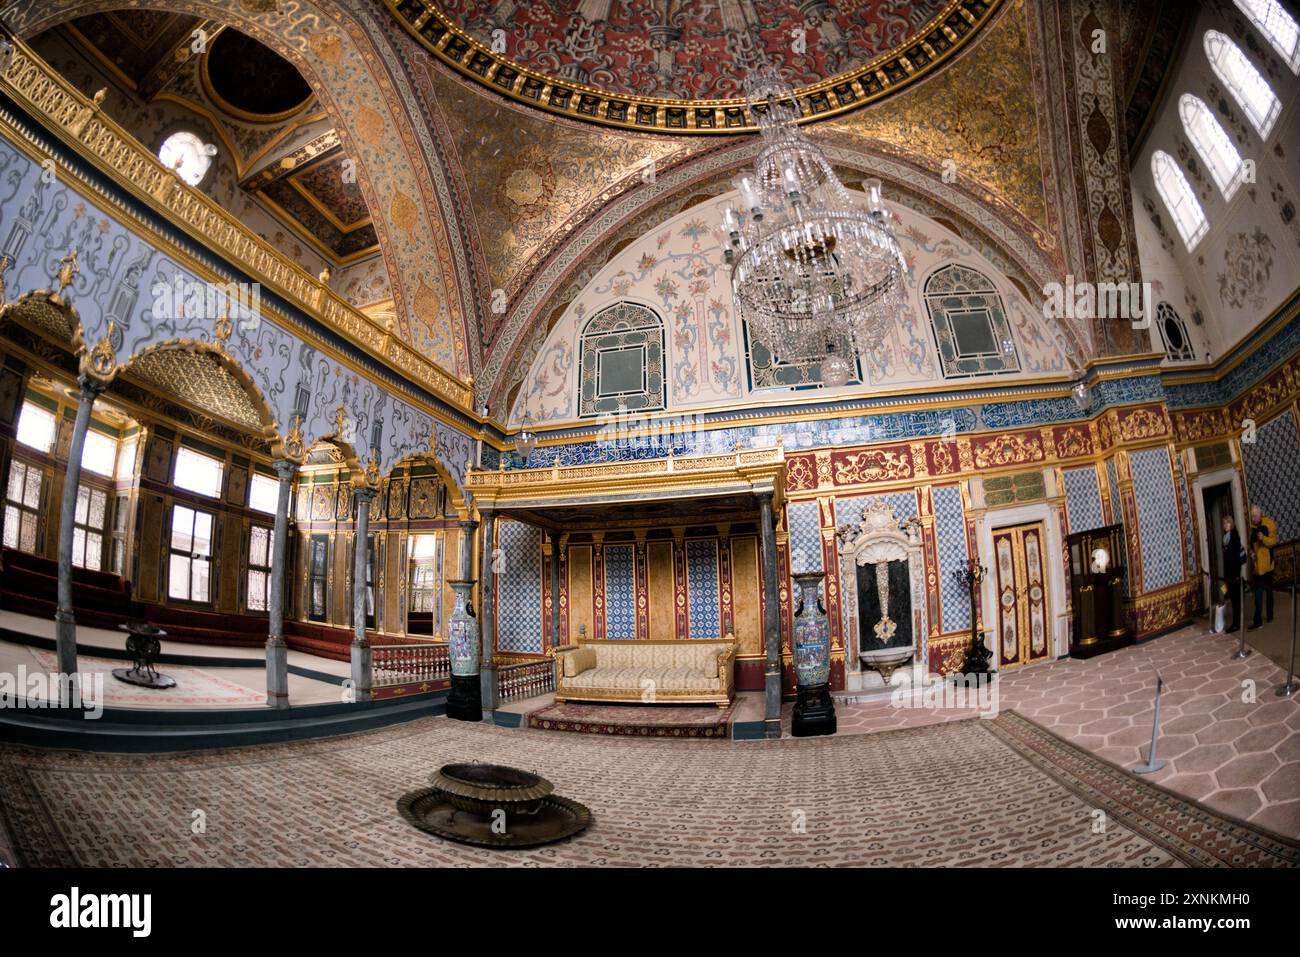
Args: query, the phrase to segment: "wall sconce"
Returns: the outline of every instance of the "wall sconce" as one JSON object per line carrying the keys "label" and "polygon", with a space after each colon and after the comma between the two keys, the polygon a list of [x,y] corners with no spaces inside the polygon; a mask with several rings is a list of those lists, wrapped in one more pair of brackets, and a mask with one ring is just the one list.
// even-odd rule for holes
{"label": "wall sconce", "polygon": [[1073,398],[1080,412],[1086,412],[1091,405],[1092,399],[1090,386],[1085,382],[1081,381],[1076,383],[1072,390]]}

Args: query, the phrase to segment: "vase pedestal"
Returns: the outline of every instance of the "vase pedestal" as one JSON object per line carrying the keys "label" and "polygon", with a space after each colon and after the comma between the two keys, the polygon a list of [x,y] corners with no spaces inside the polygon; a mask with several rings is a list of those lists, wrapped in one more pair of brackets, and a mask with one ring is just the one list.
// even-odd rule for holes
{"label": "vase pedestal", "polygon": [[830,735],[836,733],[837,721],[829,684],[825,684],[813,687],[797,687],[797,698],[793,713],[792,735],[796,737]]}
{"label": "vase pedestal", "polygon": [[451,678],[451,685],[446,703],[446,717],[458,720],[478,722],[482,720],[482,704],[480,675],[453,676]]}

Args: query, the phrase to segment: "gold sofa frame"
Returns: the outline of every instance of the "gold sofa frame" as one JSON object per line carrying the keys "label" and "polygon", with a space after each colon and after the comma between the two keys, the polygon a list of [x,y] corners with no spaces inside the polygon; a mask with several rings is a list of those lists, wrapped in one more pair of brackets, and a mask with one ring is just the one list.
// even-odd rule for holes
{"label": "gold sofa frame", "polygon": [[[656,640],[618,639],[582,639],[556,648],[555,701],[628,702],[646,704],[714,704],[720,707],[729,706],[734,697],[734,664],[738,643],[732,634],[718,639],[660,639]],[[721,690],[717,693],[704,694],[690,690],[656,690],[653,701],[643,701],[641,689],[565,689],[564,665],[568,655],[588,646],[605,646],[630,647],[648,645],[679,645],[687,642],[718,645],[721,656],[718,667]]]}

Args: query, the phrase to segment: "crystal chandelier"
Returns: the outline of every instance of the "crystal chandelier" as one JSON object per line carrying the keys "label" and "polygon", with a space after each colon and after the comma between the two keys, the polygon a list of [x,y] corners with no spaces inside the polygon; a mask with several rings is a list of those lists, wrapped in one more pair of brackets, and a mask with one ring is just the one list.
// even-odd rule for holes
{"label": "crystal chandelier", "polygon": [[854,201],[823,153],[797,126],[801,110],[792,88],[772,66],[763,66],[746,77],[745,94],[764,141],[753,170],[735,179],[744,209],[724,210],[725,258],[730,267],[733,295],[739,314],[780,361],[821,363],[823,382],[842,386],[852,373],[847,358],[879,341],[896,322],[903,302],[905,264],[887,208],[883,205],[879,180],[867,181],[867,208]]}

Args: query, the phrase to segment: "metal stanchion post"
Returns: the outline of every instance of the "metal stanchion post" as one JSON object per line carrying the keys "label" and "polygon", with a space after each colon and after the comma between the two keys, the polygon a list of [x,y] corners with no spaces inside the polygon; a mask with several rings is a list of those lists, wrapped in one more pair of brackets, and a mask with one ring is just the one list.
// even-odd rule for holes
{"label": "metal stanchion post", "polygon": [[1160,701],[1163,682],[1160,673],[1156,672],[1157,682],[1154,707],[1154,715],[1151,742],[1147,761],[1133,769],[1134,773],[1142,774],[1153,773],[1166,766],[1166,761],[1157,759],[1156,752],[1160,718]]}
{"label": "metal stanchion post", "polygon": [[1295,672],[1297,627],[1297,612],[1296,603],[1297,587],[1296,578],[1293,576],[1291,584],[1291,647],[1287,680],[1284,684],[1277,689],[1276,696],[1284,698],[1290,698],[1300,687],[1297,681]]}
{"label": "metal stanchion post", "polygon": [[1239,649],[1230,656],[1230,660],[1240,660],[1248,658],[1252,651],[1246,647],[1246,610],[1244,601],[1245,589],[1245,579],[1243,575],[1240,579],[1240,601],[1238,609],[1240,620],[1240,630]]}

